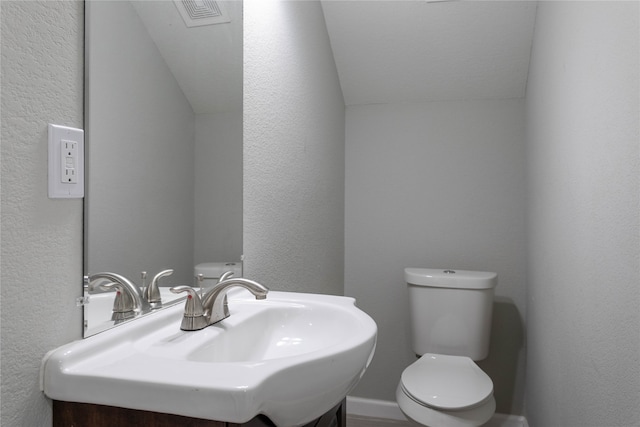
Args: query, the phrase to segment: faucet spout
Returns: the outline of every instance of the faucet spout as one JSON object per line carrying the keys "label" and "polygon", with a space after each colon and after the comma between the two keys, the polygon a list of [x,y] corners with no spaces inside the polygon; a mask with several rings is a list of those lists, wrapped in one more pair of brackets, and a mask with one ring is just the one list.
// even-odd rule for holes
{"label": "faucet spout", "polygon": [[209,326],[222,320],[230,315],[226,299],[226,295],[228,290],[233,287],[241,287],[246,289],[254,295],[257,300],[266,299],[269,289],[255,281],[243,278],[230,278],[222,280],[203,296],[202,304],[204,315],[207,320]]}

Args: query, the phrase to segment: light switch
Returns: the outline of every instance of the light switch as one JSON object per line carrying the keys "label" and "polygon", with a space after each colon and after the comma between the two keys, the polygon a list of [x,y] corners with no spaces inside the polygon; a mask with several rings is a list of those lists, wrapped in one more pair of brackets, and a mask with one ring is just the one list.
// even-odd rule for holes
{"label": "light switch", "polygon": [[49,124],[48,129],[48,145],[49,173],[48,194],[50,198],[80,198],[84,197],[84,131],[79,129]]}

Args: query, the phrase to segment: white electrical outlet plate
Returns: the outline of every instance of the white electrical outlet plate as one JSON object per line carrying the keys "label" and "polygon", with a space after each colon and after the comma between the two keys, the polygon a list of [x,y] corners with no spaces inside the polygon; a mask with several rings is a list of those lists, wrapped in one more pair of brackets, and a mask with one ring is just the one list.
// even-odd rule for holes
{"label": "white electrical outlet plate", "polygon": [[48,171],[49,175],[48,184],[48,194],[49,198],[84,198],[84,130],[57,125],[49,124],[48,129]]}

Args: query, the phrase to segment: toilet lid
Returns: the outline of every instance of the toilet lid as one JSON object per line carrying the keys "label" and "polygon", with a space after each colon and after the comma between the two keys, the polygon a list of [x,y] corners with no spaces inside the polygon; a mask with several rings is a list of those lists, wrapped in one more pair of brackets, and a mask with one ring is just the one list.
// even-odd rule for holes
{"label": "toilet lid", "polygon": [[403,371],[401,379],[402,387],[409,397],[421,404],[443,410],[460,410],[470,408],[483,403],[490,398],[493,392],[493,384],[490,378],[468,357],[442,355],[434,354],[426,354]]}

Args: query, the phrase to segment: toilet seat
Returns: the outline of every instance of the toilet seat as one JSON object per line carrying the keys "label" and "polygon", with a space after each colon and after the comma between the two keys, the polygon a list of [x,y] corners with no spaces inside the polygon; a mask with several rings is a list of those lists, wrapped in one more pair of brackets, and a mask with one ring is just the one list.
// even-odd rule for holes
{"label": "toilet seat", "polygon": [[493,395],[484,403],[467,410],[446,411],[442,410],[434,409],[419,403],[407,395],[400,382],[397,388],[396,393],[396,398],[399,407],[408,420],[410,425],[414,426],[443,427],[478,427],[483,425],[490,420],[495,412],[496,404]]}
{"label": "toilet seat", "polygon": [[404,393],[418,404],[438,410],[451,411],[462,411],[482,405],[492,398],[493,392],[493,384],[489,376],[485,373],[468,357],[443,355],[427,353],[414,363],[405,369],[401,377],[401,386]]}

